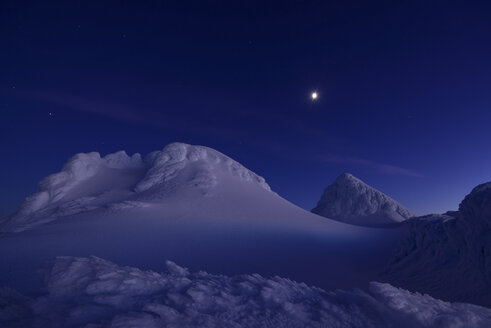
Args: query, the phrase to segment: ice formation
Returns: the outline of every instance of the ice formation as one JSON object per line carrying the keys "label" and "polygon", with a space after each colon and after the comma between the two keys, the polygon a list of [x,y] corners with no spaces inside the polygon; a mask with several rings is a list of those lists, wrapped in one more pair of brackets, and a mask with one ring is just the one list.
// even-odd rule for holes
{"label": "ice formation", "polygon": [[161,273],[120,266],[96,257],[85,258],[59,257],[44,269],[47,294],[33,298],[26,297],[10,289],[0,289],[0,321],[4,326],[25,328],[34,327],[110,327],[114,328],[143,327],[310,327],[381,328],[385,327],[412,328],[425,327],[440,328],[489,327],[491,323],[491,310],[470,304],[444,302],[425,295],[409,292],[387,284],[372,282],[368,293],[359,290],[330,292],[280,277],[267,278],[257,274],[234,276],[214,275],[203,272],[192,273],[172,262],[166,262],[166,271]]}
{"label": "ice formation", "polygon": [[359,179],[348,173],[344,173],[337,178],[334,183],[328,186],[324,191],[317,205],[311,212],[343,222],[360,225],[369,226],[381,226],[388,225],[403,221],[413,216],[412,213],[390,197],[379,191],[369,186]]}

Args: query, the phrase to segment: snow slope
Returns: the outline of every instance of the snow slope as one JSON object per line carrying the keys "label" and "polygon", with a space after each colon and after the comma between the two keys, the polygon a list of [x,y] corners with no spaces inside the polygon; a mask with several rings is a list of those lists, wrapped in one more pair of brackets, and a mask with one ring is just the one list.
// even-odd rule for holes
{"label": "snow slope", "polygon": [[343,222],[357,225],[378,227],[392,225],[414,216],[411,212],[394,200],[381,192],[369,186],[359,179],[348,173],[344,173],[337,178],[334,183],[328,186],[324,191],[317,205],[312,212],[322,216]]}
{"label": "snow slope", "polygon": [[258,274],[234,276],[214,275],[202,271],[194,273],[171,262],[166,262],[166,271],[161,273],[120,266],[96,257],[84,258],[60,257],[44,269],[47,293],[30,299],[10,289],[0,289],[0,322],[11,328],[18,327],[110,327],[114,328],[147,327],[328,327],[362,328],[383,327],[415,328],[422,327],[444,328],[473,327],[491,327],[491,310],[476,305],[443,302],[426,295],[413,293],[384,284],[372,282],[368,293],[358,290],[328,292],[280,277],[266,278]]}
{"label": "snow slope", "polygon": [[408,289],[428,293],[433,296],[447,300],[456,300],[491,306],[491,183],[486,183],[478,186],[462,201],[457,212],[453,212],[442,215],[431,215],[410,219],[404,225],[407,233],[394,253],[384,274],[384,279]]}
{"label": "snow slope", "polygon": [[27,198],[17,213],[5,219],[0,226],[4,233],[0,238],[0,285],[10,286],[24,292],[34,292],[42,288],[42,283],[33,273],[40,264],[57,256],[86,256],[95,255],[121,264],[147,269],[159,270],[163,259],[176,261],[192,269],[224,274],[257,273],[268,275],[280,275],[326,288],[367,287],[369,280],[376,280],[378,272],[382,269],[398,239],[398,230],[384,231],[353,226],[326,219],[299,208],[274,193],[263,179],[228,157],[210,148],[175,143],[142,158],[138,155],[129,156],[122,152],[102,157],[95,153],[77,155],[66,164],[62,171],[45,179],[40,183],[39,192]]}

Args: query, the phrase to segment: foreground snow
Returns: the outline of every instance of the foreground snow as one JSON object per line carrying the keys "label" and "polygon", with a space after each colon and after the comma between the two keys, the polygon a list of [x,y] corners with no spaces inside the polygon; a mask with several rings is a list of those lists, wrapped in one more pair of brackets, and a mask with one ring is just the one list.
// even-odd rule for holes
{"label": "foreground snow", "polygon": [[325,217],[352,224],[367,226],[378,227],[396,224],[409,218],[415,216],[400,204],[385,194],[371,187],[359,179],[348,173],[344,173],[337,178],[334,183],[328,186],[324,191],[317,205],[312,212]]}
{"label": "foreground snow", "polygon": [[371,282],[369,294],[358,290],[329,292],[279,277],[266,278],[256,274],[230,277],[203,272],[193,273],[171,262],[166,263],[167,270],[163,273],[144,271],[130,267],[123,267],[96,257],[84,258],[60,257],[44,269],[47,294],[36,298],[25,297],[10,289],[0,289],[0,322],[7,327],[120,327],[326,327],[455,327],[489,327],[491,323],[491,310],[474,305],[444,302],[425,295],[413,293],[384,284]]}

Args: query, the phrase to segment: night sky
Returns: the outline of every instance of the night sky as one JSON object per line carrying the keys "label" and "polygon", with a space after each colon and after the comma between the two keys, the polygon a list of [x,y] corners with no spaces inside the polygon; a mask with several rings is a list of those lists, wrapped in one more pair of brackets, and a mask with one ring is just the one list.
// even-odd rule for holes
{"label": "night sky", "polygon": [[[491,3],[466,1],[365,1],[229,1],[225,2],[87,1],[2,1],[0,5],[0,150],[0,217],[11,213],[26,196],[35,191],[37,181],[48,174],[57,172],[68,158],[79,152],[99,151],[102,155],[119,150],[145,154],[175,141],[208,146],[223,152],[262,176],[283,197],[308,210],[315,205],[323,189],[341,173],[350,172],[399,201],[417,214],[455,209],[462,198],[476,185],[491,179]],[[320,97],[314,102],[309,97],[315,89]]]}

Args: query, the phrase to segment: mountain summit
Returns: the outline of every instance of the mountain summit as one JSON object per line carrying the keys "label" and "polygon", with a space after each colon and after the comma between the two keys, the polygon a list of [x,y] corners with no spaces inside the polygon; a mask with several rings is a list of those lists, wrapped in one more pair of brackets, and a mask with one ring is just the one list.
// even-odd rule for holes
{"label": "mountain summit", "polygon": [[403,221],[414,216],[412,213],[400,204],[385,194],[371,187],[359,179],[348,173],[344,173],[337,178],[334,183],[328,186],[324,191],[316,207],[311,212],[326,217],[347,223],[366,226],[384,226]]}

